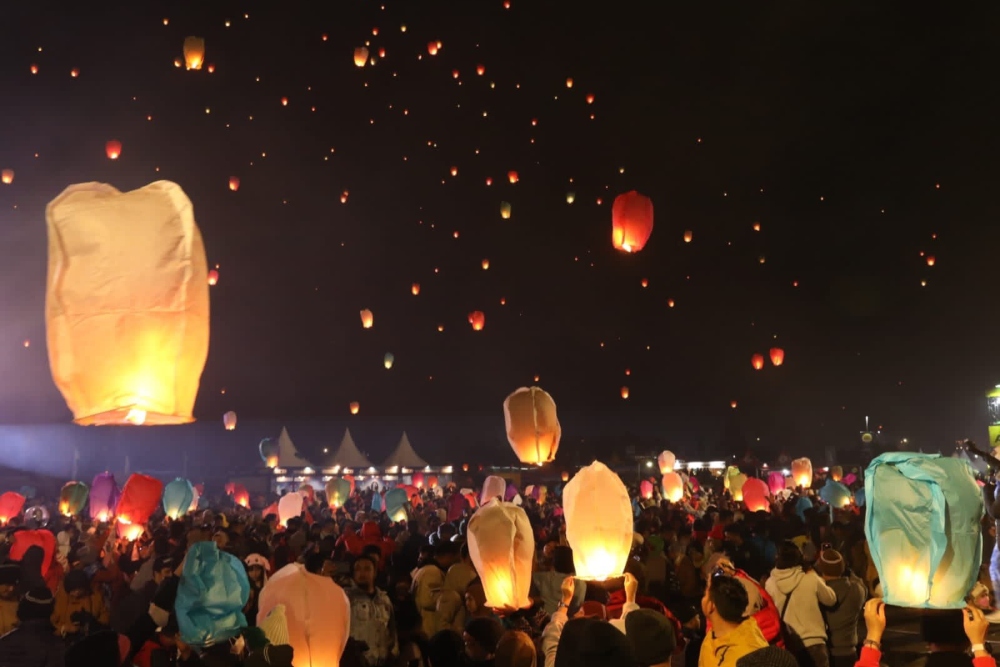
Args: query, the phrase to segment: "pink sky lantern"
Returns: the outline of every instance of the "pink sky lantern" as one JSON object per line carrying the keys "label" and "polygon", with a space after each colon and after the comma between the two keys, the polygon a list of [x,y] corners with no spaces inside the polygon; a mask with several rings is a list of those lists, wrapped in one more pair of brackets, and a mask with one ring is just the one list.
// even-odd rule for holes
{"label": "pink sky lantern", "polygon": [[652,499],[654,490],[653,485],[649,480],[642,480],[640,484],[640,496],[644,499]]}
{"label": "pink sky lantern", "polygon": [[768,481],[767,483],[771,494],[777,494],[786,488],[786,483],[784,475],[781,471],[771,471],[768,475]]}
{"label": "pink sky lantern", "polygon": [[26,500],[24,496],[14,491],[9,491],[0,495],[0,525],[6,525],[11,519],[20,515]]}

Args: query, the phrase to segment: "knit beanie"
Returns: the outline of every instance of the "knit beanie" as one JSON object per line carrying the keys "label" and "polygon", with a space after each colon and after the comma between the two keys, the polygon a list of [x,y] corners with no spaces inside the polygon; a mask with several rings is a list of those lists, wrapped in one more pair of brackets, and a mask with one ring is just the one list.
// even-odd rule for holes
{"label": "knit beanie", "polygon": [[822,576],[831,577],[839,577],[843,576],[846,568],[845,562],[841,554],[836,549],[826,549],[821,552],[815,564],[816,569]]}
{"label": "knit beanie", "polygon": [[676,639],[675,628],[665,615],[657,611],[649,609],[638,609],[630,612],[624,617],[626,635],[632,646],[640,667],[647,667],[670,662],[672,654],[676,646]]}
{"label": "knit beanie", "polygon": [[48,588],[42,586],[32,588],[22,597],[18,605],[17,612],[18,619],[22,621],[45,619],[49,619],[52,614],[54,605],[54,599],[51,592]]}

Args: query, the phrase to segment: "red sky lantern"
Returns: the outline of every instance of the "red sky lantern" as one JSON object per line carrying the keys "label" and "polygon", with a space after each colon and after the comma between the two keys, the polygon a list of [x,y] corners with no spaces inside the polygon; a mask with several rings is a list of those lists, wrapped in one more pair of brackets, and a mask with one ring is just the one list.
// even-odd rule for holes
{"label": "red sky lantern", "polygon": [[776,347],[770,349],[769,354],[771,362],[775,366],[782,366],[784,359],[784,349]]}
{"label": "red sky lantern", "polygon": [[516,184],[519,180],[519,176],[517,170],[512,170],[508,172],[508,179],[511,184]]}
{"label": "red sky lantern", "polygon": [[485,325],[485,314],[481,311],[473,311],[468,315],[468,320],[474,331],[481,331]]}
{"label": "red sky lantern", "polygon": [[106,144],[106,154],[109,159],[116,160],[121,155],[122,149],[122,145],[120,141],[114,140],[109,140]]}
{"label": "red sky lantern", "polygon": [[619,195],[615,198],[612,209],[612,242],[615,249],[631,253],[640,251],[645,245],[653,231],[653,204],[649,198],[633,190]]}
{"label": "red sky lantern", "polygon": [[755,370],[761,370],[764,365],[764,358],[762,354],[754,354],[751,359],[751,364]]}
{"label": "red sky lantern", "polygon": [[430,41],[427,46],[427,50],[429,55],[433,56],[437,55],[438,52],[441,47],[441,43],[436,41]]}
{"label": "red sky lantern", "polygon": [[208,284],[211,286],[215,286],[218,282],[219,278],[219,274],[217,270],[213,269],[208,272]]}
{"label": "red sky lantern", "polygon": [[240,185],[240,179],[234,175],[229,178],[229,189],[234,192],[239,190]]}

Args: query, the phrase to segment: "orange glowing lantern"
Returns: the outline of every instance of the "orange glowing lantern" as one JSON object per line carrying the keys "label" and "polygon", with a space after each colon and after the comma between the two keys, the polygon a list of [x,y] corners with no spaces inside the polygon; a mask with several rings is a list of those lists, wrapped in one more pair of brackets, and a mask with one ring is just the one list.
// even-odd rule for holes
{"label": "orange glowing lantern", "polygon": [[411,294],[415,296],[420,294],[420,284],[418,283],[412,283],[411,286]]}
{"label": "orange glowing lantern", "polygon": [[686,230],[684,233],[683,238],[685,243],[689,243],[692,241],[693,237],[693,232],[690,230]]}
{"label": "orange glowing lantern", "polygon": [[217,270],[213,269],[208,272],[207,281],[210,286],[214,286],[218,284],[219,274]]}
{"label": "orange glowing lantern", "polygon": [[568,88],[572,88],[574,83],[573,78],[569,76],[566,80],[566,87]]}
{"label": "orange glowing lantern", "polygon": [[209,332],[209,294],[207,260],[191,202],[178,185],[167,181],[160,181],[124,194],[108,185],[94,183],[71,185],[49,204],[46,211],[49,247],[46,323],[50,367],[54,381],[79,425],[132,424],[167,425],[193,422],[192,413],[208,350]]}
{"label": "orange glowing lantern", "polygon": [[509,443],[521,462],[540,465],[554,460],[561,436],[561,427],[558,420],[556,405],[551,396],[539,387],[523,387],[510,394],[503,403],[506,431]]}
{"label": "orange glowing lantern", "polygon": [[0,495],[0,525],[6,525],[10,519],[17,517],[21,512],[26,501],[25,497],[18,493],[12,491],[8,491]]}
{"label": "orange glowing lantern", "polygon": [[930,255],[926,257],[926,262],[927,266],[932,267],[934,266],[936,262],[936,258],[934,256]]}
{"label": "orange glowing lantern", "polygon": [[684,497],[684,484],[683,479],[678,473],[670,471],[662,476],[661,485],[663,497],[674,503],[680,502]]}
{"label": "orange glowing lantern", "polygon": [[563,503],[566,526],[566,537],[573,552],[576,577],[601,581],[621,575],[633,543],[633,519],[631,502],[628,491],[619,476],[602,463],[598,461],[581,469],[563,489]]}
{"label": "orange glowing lantern", "polygon": [[756,370],[761,370],[764,365],[764,358],[762,354],[756,353],[752,355],[751,360],[752,367]]}
{"label": "orange glowing lantern", "polygon": [[504,219],[509,219],[511,216],[511,212],[512,208],[510,203],[506,202],[501,202],[500,208],[501,218]]}
{"label": "orange glowing lantern", "polygon": [[369,309],[365,309],[360,311],[360,315],[363,328],[368,329],[372,328],[373,324],[373,313]]}
{"label": "orange glowing lantern", "polygon": [[429,55],[433,56],[437,55],[439,50],[441,47],[441,43],[438,41],[432,41],[427,44],[427,50]]}
{"label": "orange glowing lantern", "polygon": [[239,190],[240,184],[240,179],[235,176],[231,176],[228,183],[229,185],[229,189],[234,192]]}
{"label": "orange glowing lantern", "polygon": [[227,411],[223,416],[223,421],[225,430],[232,431],[236,429],[237,423],[237,414],[233,411]]}
{"label": "orange glowing lantern", "polygon": [[810,488],[813,480],[813,468],[810,459],[804,457],[792,461],[791,465],[792,477],[796,486],[804,488]]}
{"label": "orange glowing lantern", "polygon": [[481,266],[483,270],[488,270],[490,265],[490,263],[489,259],[483,259],[481,263]]}
{"label": "orange glowing lantern", "polygon": [[200,70],[205,58],[205,39],[197,37],[190,36],[185,39],[183,46],[183,52],[185,64],[187,70]]}
{"label": "orange glowing lantern", "polygon": [[517,170],[512,170],[508,172],[508,179],[511,184],[516,184],[519,180],[519,176]]}
{"label": "orange glowing lantern", "polygon": [[494,501],[478,509],[469,520],[467,529],[469,554],[476,571],[480,576],[486,597],[486,605],[492,609],[511,612],[531,605],[530,593],[532,564],[534,559],[535,545],[531,524],[525,511],[512,503]]}
{"label": "orange glowing lantern", "polygon": [[620,394],[622,399],[628,399],[629,397],[629,388],[626,386],[622,386],[620,390]]}
{"label": "orange glowing lantern", "polygon": [[771,362],[775,366],[782,366],[784,359],[784,350],[781,348],[775,347],[770,349],[769,354]]}
{"label": "orange glowing lantern", "polygon": [[120,141],[116,140],[110,140],[106,142],[106,154],[109,159],[114,160],[118,159],[122,152],[122,145]]}
{"label": "orange glowing lantern", "polygon": [[730,403],[730,405],[732,409],[736,409],[738,407],[738,403],[736,400],[732,400]]}
{"label": "orange glowing lantern", "polygon": [[485,325],[485,314],[481,311],[473,311],[468,316],[468,320],[474,331],[481,331]]}
{"label": "orange glowing lantern", "polygon": [[843,477],[843,467],[838,465],[836,466],[832,466],[829,471],[830,478],[834,481],[841,482]]}
{"label": "orange glowing lantern", "polygon": [[570,476],[568,472],[564,470],[561,474],[560,478],[562,482],[568,482],[570,478]]}
{"label": "orange glowing lantern", "polygon": [[359,413],[360,406],[359,402],[355,401],[349,404],[350,414],[355,415]]}
{"label": "orange glowing lantern", "polygon": [[122,494],[118,503],[116,512],[119,524],[119,530],[128,540],[136,540],[143,532],[147,522],[160,505],[163,489],[163,483],[156,478],[138,473],[134,473],[127,480],[122,490]]}
{"label": "orange glowing lantern", "polygon": [[13,182],[15,173],[13,169],[3,169],[0,173],[0,180],[4,184],[10,184]]}
{"label": "orange glowing lantern", "polygon": [[481,64],[479,64],[476,69],[477,75],[481,76],[485,74],[485,66]]}
{"label": "orange glowing lantern", "polygon": [[368,60],[369,56],[368,47],[362,46],[355,48],[353,57],[354,63],[358,68],[364,67]]}
{"label": "orange glowing lantern", "polygon": [[612,209],[612,242],[615,249],[631,253],[640,251],[645,245],[653,231],[653,205],[650,199],[633,190],[619,195],[615,198]]}
{"label": "orange glowing lantern", "polygon": [[676,457],[674,453],[668,450],[664,450],[657,458],[658,468],[662,476],[673,471],[676,463]]}

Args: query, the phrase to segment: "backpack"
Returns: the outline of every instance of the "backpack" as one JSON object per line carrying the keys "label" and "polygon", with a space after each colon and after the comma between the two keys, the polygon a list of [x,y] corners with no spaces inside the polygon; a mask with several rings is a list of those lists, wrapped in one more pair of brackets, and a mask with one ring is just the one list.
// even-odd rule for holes
{"label": "backpack", "polygon": [[792,653],[798,663],[806,665],[812,664],[806,648],[801,638],[792,628],[785,623],[784,618],[791,598],[798,586],[798,583],[788,594],[783,604],[779,620],[780,624],[781,632],[784,638],[785,649]]}

